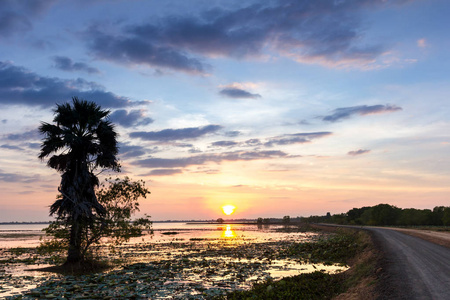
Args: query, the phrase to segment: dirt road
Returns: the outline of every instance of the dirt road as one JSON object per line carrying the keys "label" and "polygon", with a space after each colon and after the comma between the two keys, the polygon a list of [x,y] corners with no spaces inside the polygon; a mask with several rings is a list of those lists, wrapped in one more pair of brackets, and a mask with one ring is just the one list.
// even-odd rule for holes
{"label": "dirt road", "polygon": [[375,241],[379,244],[380,249],[384,252],[384,259],[383,266],[385,274],[381,280],[383,299],[450,299],[450,249],[424,240],[413,236],[407,235],[391,229],[375,228],[365,227],[374,234]]}

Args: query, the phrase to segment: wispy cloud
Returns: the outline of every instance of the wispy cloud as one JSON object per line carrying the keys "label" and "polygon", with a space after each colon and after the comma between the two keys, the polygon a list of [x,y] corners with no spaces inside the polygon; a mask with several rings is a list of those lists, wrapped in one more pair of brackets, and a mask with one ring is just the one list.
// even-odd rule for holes
{"label": "wispy cloud", "polygon": [[133,132],[128,135],[132,138],[138,138],[143,140],[152,141],[156,141],[167,142],[181,140],[191,139],[195,139],[208,134],[214,133],[223,128],[222,126],[218,125],[206,125],[208,126],[177,129],[165,129],[160,131],[156,131],[146,132],[145,131]]}
{"label": "wispy cloud", "polygon": [[19,150],[19,151],[23,150],[22,148],[17,146],[12,145],[8,145],[4,144],[2,145],[0,145],[0,148],[11,150]]}
{"label": "wispy cloud", "polygon": [[216,141],[218,142],[214,142],[210,145],[212,146],[217,147],[231,147],[239,145],[239,143],[234,141]]}
{"label": "wispy cloud", "polygon": [[38,130],[29,130],[31,131],[27,131],[20,133],[15,133],[5,134],[3,137],[3,139],[5,139],[9,141],[24,141],[37,140],[42,138],[42,137]]}
{"label": "wispy cloud", "polygon": [[235,137],[240,135],[242,133],[239,131],[228,131],[224,133],[226,135],[224,136],[231,137]]}
{"label": "wispy cloud", "polygon": [[323,138],[329,136],[333,134],[332,132],[313,132],[309,133],[299,133],[280,135],[282,136],[271,137],[264,140],[258,139],[251,139],[240,142],[234,141],[218,141],[211,143],[211,146],[216,147],[260,147],[258,146],[272,147],[276,145],[283,145],[298,144],[309,143],[316,139]]}
{"label": "wispy cloud", "polygon": [[0,181],[7,182],[12,182],[10,183],[17,182],[21,182],[28,183],[33,182],[39,179],[39,175],[33,175],[29,176],[20,174],[4,172],[4,171],[0,169]]}
{"label": "wispy cloud", "polygon": [[362,149],[358,149],[360,150],[353,151],[349,151],[347,154],[351,156],[356,156],[370,153],[370,150]]}
{"label": "wispy cloud", "polygon": [[260,139],[251,139],[247,140],[243,143],[247,146],[253,147],[262,145],[262,143]]}
{"label": "wispy cloud", "polygon": [[312,140],[325,137],[332,135],[332,132],[314,132],[310,133],[304,133],[288,134],[276,137],[270,138],[264,145],[268,147],[272,147],[274,145],[282,145],[297,144],[310,143]]}
{"label": "wispy cloud", "polygon": [[339,108],[335,109],[332,114],[323,117],[323,121],[334,122],[339,121],[343,119],[347,119],[354,115],[363,115],[378,114],[399,111],[403,109],[397,106],[387,104],[389,105],[378,105],[368,106],[366,105],[349,107]]}
{"label": "wispy cloud", "polygon": [[92,74],[97,74],[101,72],[96,68],[90,66],[85,63],[79,62],[74,62],[68,57],[60,56],[56,56],[51,59],[55,62],[55,67],[61,70],[71,72],[75,71],[79,71],[86,72]]}
{"label": "wispy cloud", "polygon": [[133,162],[132,164],[148,168],[182,168],[194,165],[203,165],[210,162],[219,163],[223,161],[245,161],[265,159],[270,159],[284,157],[288,157],[288,154],[282,151],[275,150],[271,151],[240,151],[209,154],[204,154],[195,156],[169,159],[167,158],[150,158]]}
{"label": "wispy cloud", "polygon": [[169,176],[182,173],[184,172],[180,169],[154,169],[147,175],[156,176]]}

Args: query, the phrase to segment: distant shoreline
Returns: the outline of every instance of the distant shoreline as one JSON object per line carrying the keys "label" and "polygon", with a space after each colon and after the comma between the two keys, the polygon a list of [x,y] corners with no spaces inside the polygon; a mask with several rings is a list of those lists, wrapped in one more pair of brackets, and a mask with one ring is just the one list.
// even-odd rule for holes
{"label": "distant shoreline", "polygon": [[[266,223],[258,224],[256,220],[223,220],[223,222],[218,222],[215,220],[207,220],[203,221],[203,220],[198,221],[194,220],[171,220],[167,221],[151,221],[154,223],[182,223],[195,225],[196,224],[211,224],[224,225],[229,224],[238,225],[297,225],[304,224],[301,222],[296,222],[284,223],[280,220],[273,220],[272,222]],[[41,225],[50,224],[52,221],[43,221],[41,222],[0,222],[0,226],[3,225]]]}
{"label": "distant shoreline", "polygon": [[[217,222],[216,218],[210,220],[165,220],[151,221],[154,223],[175,223],[198,224],[225,224],[246,225],[258,225],[257,219],[223,219],[223,222]],[[3,225],[40,225],[49,224],[53,221],[35,221],[37,222],[27,221],[20,222],[18,221],[13,221],[9,222],[0,222],[0,226]],[[304,224],[304,222],[300,222],[296,220],[292,220],[288,223],[284,223],[282,219],[278,218],[270,218],[270,221],[267,223],[258,224],[261,225],[297,225]]]}
{"label": "distant shoreline", "polygon": [[43,224],[50,224],[51,221],[42,221],[40,222],[0,222],[0,225],[29,225],[38,224],[36,225]]}

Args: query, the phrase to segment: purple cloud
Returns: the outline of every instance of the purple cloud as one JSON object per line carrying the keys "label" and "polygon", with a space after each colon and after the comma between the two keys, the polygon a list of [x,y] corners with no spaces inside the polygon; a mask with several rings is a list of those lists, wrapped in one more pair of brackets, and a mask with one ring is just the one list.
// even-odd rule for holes
{"label": "purple cloud", "polygon": [[261,95],[257,94],[253,94],[240,88],[228,87],[223,89],[218,93],[227,97],[234,98],[248,98],[252,99],[261,98]]}
{"label": "purple cloud", "polygon": [[171,175],[183,173],[184,172],[180,169],[154,169],[147,175],[156,176],[169,176]]}
{"label": "purple cloud", "polygon": [[155,153],[159,151],[156,147],[152,149],[149,149],[146,147],[134,145],[130,145],[126,143],[119,143],[119,154],[121,157],[128,158],[135,158],[143,155],[147,153]]}
{"label": "purple cloud", "polygon": [[312,141],[313,139],[322,138],[327,136],[332,135],[332,132],[314,132],[310,133],[304,133],[288,134],[276,137],[270,138],[264,145],[268,147],[272,147],[274,145],[280,145],[299,144],[308,143]]}
{"label": "purple cloud", "polygon": [[343,119],[347,119],[356,114],[361,115],[377,114],[384,113],[393,112],[402,110],[402,108],[394,105],[377,105],[369,106],[365,105],[359,106],[347,107],[335,109],[332,114],[327,116],[323,117],[323,121],[334,122],[339,121]]}
{"label": "purple cloud", "polygon": [[347,154],[351,156],[356,156],[366,154],[367,154],[372,150],[358,149],[360,150],[353,151],[349,151]]}
{"label": "purple cloud", "polygon": [[268,138],[264,143],[259,139],[250,139],[242,142],[230,141],[219,141],[211,143],[211,146],[216,147],[260,147],[258,146],[272,147],[275,145],[282,145],[299,144],[308,143],[312,142],[312,140],[325,137],[332,135],[332,132],[313,132],[309,133],[301,133],[287,134],[279,136]]}
{"label": "purple cloud", "polygon": [[[98,27],[89,29],[86,34],[86,40],[91,53],[97,58],[130,65],[143,64],[156,68],[163,68],[200,74],[206,73],[210,66],[202,60],[207,57],[211,58],[222,57],[241,59],[260,57],[269,53],[288,57],[300,62],[330,65],[351,64],[360,66],[370,64],[387,50],[383,44],[368,45],[360,43],[364,34],[365,25],[361,16],[361,11],[373,8],[392,5],[401,5],[404,1],[366,0],[336,1],[281,0],[280,1],[260,2],[237,8],[216,8],[201,12],[197,15],[173,15],[137,25],[125,25],[115,34],[110,34]],[[224,91],[227,96],[233,95],[250,96],[244,91],[231,91]]]}
{"label": "purple cloud", "polygon": [[87,40],[92,54],[99,59],[107,60],[130,65],[141,64],[156,68],[164,68],[196,74],[205,74],[210,66],[204,63],[200,59],[192,57],[184,51],[177,48],[162,44],[152,40],[152,38],[145,38],[138,36],[114,36],[106,34],[94,28],[90,28]]}
{"label": "purple cloud", "polygon": [[92,74],[97,74],[101,72],[96,68],[91,67],[88,65],[84,63],[78,62],[73,62],[71,58],[60,56],[56,56],[51,59],[55,62],[55,67],[61,70],[70,72],[77,71],[81,71],[86,72]]}
{"label": "purple cloud", "polygon": [[29,176],[21,174],[11,173],[4,172],[4,171],[0,169],[0,181],[7,182],[18,182],[29,183],[37,181],[39,179],[39,175],[31,175]]}
{"label": "purple cloud", "polygon": [[126,128],[136,126],[147,125],[152,123],[155,121],[151,118],[147,117],[144,110],[133,110],[129,112],[126,110],[117,110],[110,114],[110,120],[114,123],[116,123]]}
{"label": "purple cloud", "polygon": [[14,133],[4,135],[4,139],[5,139],[9,141],[21,141],[19,142],[34,140],[40,140],[42,137],[39,131],[37,130],[32,130],[21,133],[15,134],[12,134]]}
{"label": "purple cloud", "polygon": [[8,145],[5,144],[1,145],[0,144],[0,148],[11,150],[16,150],[20,151],[24,150],[20,147],[12,145]]}
{"label": "purple cloud", "polygon": [[32,20],[39,16],[43,12],[47,10],[57,0],[42,0],[24,1],[6,0],[2,0],[0,7],[0,36],[4,37],[8,37],[13,35],[31,30],[33,27]]}
{"label": "purple cloud", "polygon": [[94,82],[90,82],[80,78],[74,80],[70,80],[41,76],[35,73],[29,71],[22,67],[14,66],[13,64],[0,61],[0,105],[16,105],[20,104],[33,106],[50,107],[62,101],[68,101],[74,96],[84,99],[95,101],[103,107],[110,107],[114,108],[131,106],[135,104],[145,103],[144,101],[138,102],[131,102],[128,98],[115,95],[111,92],[105,91],[102,86]]}
{"label": "purple cloud", "polygon": [[155,141],[166,142],[180,140],[191,139],[195,139],[205,135],[210,134],[216,132],[223,127],[219,125],[208,125],[201,127],[186,128],[178,129],[167,129],[159,131],[143,132],[133,132],[128,135],[132,138],[139,138],[143,140],[151,141]]}
{"label": "purple cloud", "polygon": [[212,154],[206,154],[188,157],[176,158],[171,159],[165,158],[150,158],[136,161],[131,163],[140,167],[155,168],[181,168],[193,165],[203,165],[210,162],[219,163],[223,161],[246,161],[264,159],[269,159],[283,157],[288,157],[288,154],[282,151],[275,150],[271,151],[241,151]]}
{"label": "purple cloud", "polygon": [[230,147],[239,145],[239,143],[234,141],[216,141],[218,142],[214,142],[210,145],[212,146],[217,147]]}

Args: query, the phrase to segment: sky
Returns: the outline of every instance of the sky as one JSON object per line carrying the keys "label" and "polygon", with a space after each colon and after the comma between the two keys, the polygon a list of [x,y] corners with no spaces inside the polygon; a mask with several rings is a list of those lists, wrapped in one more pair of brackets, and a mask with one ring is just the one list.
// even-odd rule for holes
{"label": "sky", "polygon": [[49,207],[56,197],[61,175],[38,158],[42,137],[37,130],[41,122],[52,122],[55,106],[76,97],[92,101],[111,111],[110,118],[119,134],[121,173],[104,172],[101,176],[128,176],[134,180],[144,180],[152,195],[141,201],[141,214],[148,214],[155,220],[215,219],[223,216],[221,206],[228,204],[237,206],[232,218],[244,218],[323,215],[345,212],[353,208],[387,203],[402,208],[431,208],[450,204],[450,82],[450,0],[328,0],[264,1],[250,0],[132,1],[2,0],[0,9],[0,221],[49,221]]}

